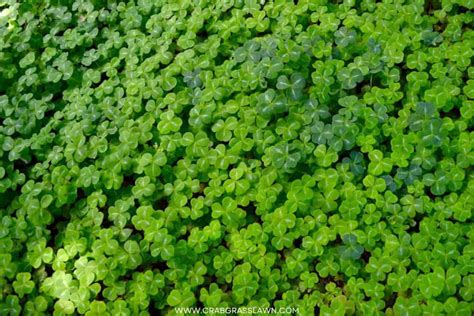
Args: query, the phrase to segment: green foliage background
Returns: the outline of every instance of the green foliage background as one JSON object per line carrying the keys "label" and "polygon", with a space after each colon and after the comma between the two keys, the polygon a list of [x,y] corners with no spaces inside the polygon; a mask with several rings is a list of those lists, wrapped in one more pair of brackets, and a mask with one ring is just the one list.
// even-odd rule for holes
{"label": "green foliage background", "polygon": [[298,307],[301,315],[472,315],[474,288],[473,172],[474,57],[473,1],[340,0],[261,1],[251,0],[141,0],[124,2],[103,0],[0,0],[0,315],[142,315],[175,314],[174,306],[222,307],[247,306]]}

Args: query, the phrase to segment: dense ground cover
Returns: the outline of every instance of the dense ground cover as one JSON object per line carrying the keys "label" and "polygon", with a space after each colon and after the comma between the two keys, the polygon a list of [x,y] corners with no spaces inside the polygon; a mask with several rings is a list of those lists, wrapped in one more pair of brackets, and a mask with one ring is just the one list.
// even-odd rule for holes
{"label": "dense ground cover", "polygon": [[239,0],[117,1],[95,0],[0,0],[0,315],[82,314],[91,315],[142,315],[175,314],[174,306],[221,307],[256,306],[297,307],[302,315],[353,315],[472,315],[474,303],[474,229],[472,224],[473,192],[474,41],[472,0],[415,1],[329,0],[271,1]]}

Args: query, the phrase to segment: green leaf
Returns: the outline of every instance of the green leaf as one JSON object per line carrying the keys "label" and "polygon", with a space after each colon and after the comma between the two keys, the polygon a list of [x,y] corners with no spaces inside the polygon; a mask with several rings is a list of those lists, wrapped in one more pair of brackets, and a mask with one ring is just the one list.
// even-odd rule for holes
{"label": "green leaf", "polygon": [[14,286],[15,291],[19,296],[21,298],[26,294],[30,294],[33,290],[35,286],[34,282],[30,280],[31,278],[31,274],[26,272],[24,273],[20,273],[16,275],[16,279],[13,283],[13,288]]}
{"label": "green leaf", "polygon": [[35,59],[35,53],[33,52],[28,52],[19,62],[19,64],[21,68],[25,68],[30,65],[34,63]]}

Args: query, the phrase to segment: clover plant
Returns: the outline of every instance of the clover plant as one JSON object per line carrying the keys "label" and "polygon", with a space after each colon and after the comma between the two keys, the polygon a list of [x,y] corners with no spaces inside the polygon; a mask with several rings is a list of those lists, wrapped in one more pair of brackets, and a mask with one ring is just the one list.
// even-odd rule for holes
{"label": "clover plant", "polygon": [[0,0],[0,315],[179,315],[178,307],[293,307],[302,315],[472,315],[474,311],[474,168],[474,0],[382,0],[216,1]]}

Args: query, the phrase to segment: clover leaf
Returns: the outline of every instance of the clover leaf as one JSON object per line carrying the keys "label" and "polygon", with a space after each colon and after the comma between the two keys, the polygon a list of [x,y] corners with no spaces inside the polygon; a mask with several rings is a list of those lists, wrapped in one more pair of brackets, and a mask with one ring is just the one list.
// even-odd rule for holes
{"label": "clover leaf", "polygon": [[277,80],[276,88],[279,90],[283,90],[288,91],[288,93],[289,97],[295,100],[300,98],[302,93],[302,91],[306,84],[306,82],[302,74],[298,73],[293,73],[290,78],[284,75],[279,76]]}

